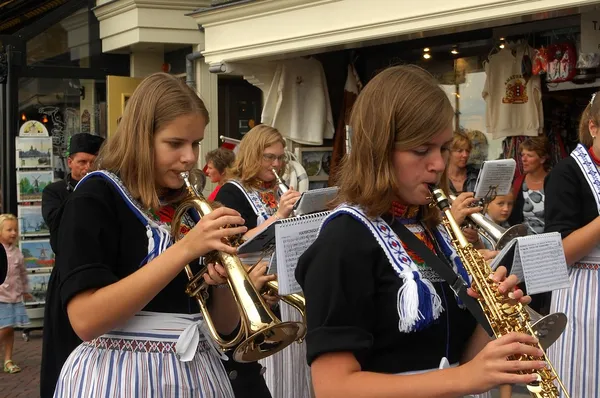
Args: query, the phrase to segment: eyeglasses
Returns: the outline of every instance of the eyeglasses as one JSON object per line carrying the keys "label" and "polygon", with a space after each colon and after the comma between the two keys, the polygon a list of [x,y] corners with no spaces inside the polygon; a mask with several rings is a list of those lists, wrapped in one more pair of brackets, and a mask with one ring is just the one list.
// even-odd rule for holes
{"label": "eyeglasses", "polygon": [[279,160],[277,161],[281,162],[285,161],[287,157],[285,154],[277,156],[277,155],[270,153],[264,153],[263,155],[263,159],[268,162],[274,162],[275,160]]}

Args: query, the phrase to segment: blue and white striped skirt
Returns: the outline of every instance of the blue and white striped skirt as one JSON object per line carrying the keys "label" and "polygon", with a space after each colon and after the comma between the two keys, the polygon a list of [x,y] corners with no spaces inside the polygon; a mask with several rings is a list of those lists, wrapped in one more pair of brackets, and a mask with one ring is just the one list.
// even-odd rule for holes
{"label": "blue and white striped skirt", "polygon": [[153,330],[146,332],[117,330],[85,343],[77,347],[64,364],[55,391],[54,397],[107,397],[138,398],[155,397],[168,398],[172,397],[233,398],[233,393],[220,357],[216,355],[211,343],[201,335],[198,342],[192,337],[185,345],[191,344],[195,351],[189,360],[184,360],[177,346],[180,342],[181,329],[176,335],[168,326],[161,330]]}
{"label": "blue and white striped skirt", "polygon": [[600,358],[600,341],[598,334],[600,327],[600,282],[600,272],[596,264],[576,264],[568,269],[572,288],[553,291],[550,312],[562,312],[566,314],[568,322],[564,332],[561,336],[548,350],[548,356],[571,398],[580,397],[600,397],[600,366],[598,362]]}

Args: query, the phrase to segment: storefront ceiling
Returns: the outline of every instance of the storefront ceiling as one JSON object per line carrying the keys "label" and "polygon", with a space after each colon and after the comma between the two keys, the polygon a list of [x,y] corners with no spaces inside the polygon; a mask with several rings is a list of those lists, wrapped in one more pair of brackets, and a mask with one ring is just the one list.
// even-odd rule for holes
{"label": "storefront ceiling", "polygon": [[390,2],[386,0],[370,0],[368,7],[362,0],[264,0],[237,4],[221,8],[199,10],[191,15],[205,31],[205,61],[216,67],[223,62],[240,62],[273,60],[350,49],[370,47],[383,44],[396,43],[483,29],[492,29],[495,38],[498,27],[573,15],[595,9],[599,3],[595,0],[493,0],[438,1],[415,3],[409,11],[399,2]]}
{"label": "storefront ceiling", "polygon": [[69,0],[0,0],[0,34],[10,34],[14,33],[25,26],[36,22],[40,18],[49,12],[66,3]]}

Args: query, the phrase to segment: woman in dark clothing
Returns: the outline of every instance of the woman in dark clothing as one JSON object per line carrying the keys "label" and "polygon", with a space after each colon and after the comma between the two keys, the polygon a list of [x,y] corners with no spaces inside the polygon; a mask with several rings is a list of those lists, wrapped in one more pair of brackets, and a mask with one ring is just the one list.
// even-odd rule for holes
{"label": "woman in dark clothing", "polygon": [[[243,237],[248,238],[258,233],[277,220],[289,217],[300,193],[292,189],[280,196],[273,168],[282,176],[285,169],[285,141],[279,131],[266,125],[259,125],[250,130],[241,141],[235,162],[226,176],[227,180],[217,194],[216,201],[239,212],[244,219],[249,231]],[[257,362],[244,364],[227,361],[225,366],[229,373],[236,398],[248,397],[258,398],[271,396],[263,376],[265,369]],[[304,372],[305,365],[299,358],[297,362],[303,367],[292,364],[282,364],[281,357],[275,356],[264,359],[268,363],[266,376],[271,376],[273,395],[278,398],[282,380],[274,380],[273,372],[275,367],[282,367],[284,371]],[[258,261],[260,254],[242,259],[250,265]],[[301,392],[306,386],[302,385],[293,387]],[[277,303],[272,297],[269,301],[272,305]]]}
{"label": "woman in dark clothing", "polygon": [[[514,374],[516,369],[538,369],[542,364],[535,362],[507,361],[506,357],[518,352],[542,353],[529,345],[535,339],[524,334],[512,333],[492,341],[454,295],[451,288],[412,248],[401,242],[397,235],[403,225],[424,242],[427,248],[461,276],[465,272],[439,223],[439,211],[428,206],[431,201],[429,184],[438,184],[448,158],[452,136],[453,109],[446,95],[429,73],[413,65],[388,68],[372,79],[361,92],[353,108],[350,124],[354,132],[351,152],[340,169],[338,206],[324,221],[317,239],[299,260],[295,275],[305,294],[308,331],[306,341],[314,388],[318,397],[392,397],[428,398],[458,396],[485,392],[500,384],[533,382],[534,376]],[[517,284],[516,276],[505,277],[505,268],[500,266],[493,278],[500,283],[499,291],[506,294]],[[529,302],[519,289],[511,297]]]}
{"label": "woman in dark clothing", "polygon": [[[522,160],[524,173],[513,182],[513,196],[516,201],[508,221],[509,225],[523,224],[527,225],[530,234],[542,233],[544,229],[545,218],[544,213],[545,192],[544,187],[544,181],[550,169],[550,154],[548,138],[542,136],[528,138],[520,145],[519,150]],[[532,295],[530,307],[543,315],[548,315],[551,297],[551,292]]]}
{"label": "woman in dark clothing", "polygon": [[580,143],[569,157],[561,160],[552,170],[546,179],[545,232],[559,232],[561,235],[571,283],[571,288],[553,291],[550,312],[564,312],[570,321],[562,336],[549,348],[549,357],[563,381],[571,397],[600,397],[600,371],[598,345],[598,334],[600,327],[600,303],[598,294],[600,287],[600,149],[600,96],[596,92],[581,117],[579,132]]}
{"label": "woman in dark clothing", "polygon": [[550,169],[549,143],[546,137],[541,136],[537,137],[531,137],[527,139],[520,145],[519,150],[523,165],[523,174],[514,180],[513,185],[513,194],[515,201],[515,205],[509,219],[509,224],[514,225],[522,223],[526,223],[532,233],[542,233],[544,229],[544,181]]}

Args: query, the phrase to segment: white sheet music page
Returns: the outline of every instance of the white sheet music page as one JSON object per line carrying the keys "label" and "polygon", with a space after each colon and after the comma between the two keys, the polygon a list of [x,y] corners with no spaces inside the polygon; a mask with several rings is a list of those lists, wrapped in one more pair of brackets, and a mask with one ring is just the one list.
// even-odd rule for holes
{"label": "white sheet music page", "polygon": [[482,198],[486,196],[490,190],[490,187],[496,187],[496,191],[497,195],[505,195],[509,193],[512,187],[512,181],[515,173],[516,163],[514,159],[501,159],[499,160],[485,161],[480,171],[476,182],[475,191],[475,198]]}
{"label": "white sheet music page", "polygon": [[294,208],[297,215],[307,214],[326,210],[327,206],[336,196],[339,190],[339,187],[336,186],[330,187],[312,190],[304,192]]}
{"label": "white sheet music page", "polygon": [[297,282],[294,275],[297,264],[299,258],[313,242],[317,236],[321,222],[326,213],[315,214],[288,220],[284,220],[276,226],[276,250],[279,291],[279,295],[285,295],[303,292],[300,286]]}
{"label": "white sheet music page", "polygon": [[534,294],[569,288],[570,284],[561,236],[558,232],[552,232],[518,238],[518,250],[528,294]]}

